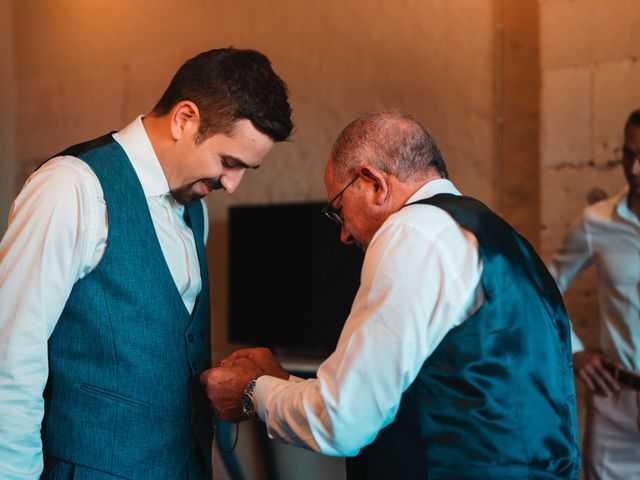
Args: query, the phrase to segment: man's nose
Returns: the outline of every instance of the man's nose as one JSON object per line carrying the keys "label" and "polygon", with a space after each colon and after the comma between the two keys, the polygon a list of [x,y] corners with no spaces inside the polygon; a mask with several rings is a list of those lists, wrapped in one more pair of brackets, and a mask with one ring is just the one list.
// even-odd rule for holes
{"label": "man's nose", "polygon": [[220,181],[222,183],[223,187],[227,193],[232,194],[236,190],[240,183],[246,170],[244,169],[241,169],[233,171],[227,172],[221,176]]}
{"label": "man's nose", "polygon": [[343,243],[348,245],[353,243],[353,238],[345,229],[343,224],[341,227],[340,237],[340,241]]}

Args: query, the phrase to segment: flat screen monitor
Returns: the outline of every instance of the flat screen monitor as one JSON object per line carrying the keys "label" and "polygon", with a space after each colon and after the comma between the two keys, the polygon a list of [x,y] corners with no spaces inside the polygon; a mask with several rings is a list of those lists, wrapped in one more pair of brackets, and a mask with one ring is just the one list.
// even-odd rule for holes
{"label": "flat screen monitor", "polygon": [[358,288],[364,254],[356,247],[342,244],[339,239],[339,228],[321,213],[322,203],[300,203],[262,206],[234,206],[229,209],[228,237],[229,241],[228,284],[228,329],[230,341],[268,347],[293,355],[326,356],[334,349]]}

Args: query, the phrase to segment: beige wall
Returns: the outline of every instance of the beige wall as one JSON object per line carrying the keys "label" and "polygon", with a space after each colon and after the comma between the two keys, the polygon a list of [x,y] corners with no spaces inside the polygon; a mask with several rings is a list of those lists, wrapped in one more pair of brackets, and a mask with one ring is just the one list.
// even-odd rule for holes
{"label": "beige wall", "polygon": [[[393,108],[413,114],[431,130],[448,160],[452,176],[463,191],[495,206],[500,200],[500,186],[495,178],[496,164],[495,0],[349,0],[281,0],[277,1],[249,0],[230,2],[219,0],[131,0],[126,1],[15,0],[15,69],[20,90],[20,107],[16,116],[18,164],[23,177],[44,159],[68,145],[122,127],[137,114],[148,112],[177,68],[188,57],[201,50],[229,45],[259,49],[270,57],[276,70],[289,83],[296,130],[291,142],[276,147],[259,172],[251,172],[233,197],[217,192],[208,198],[212,224],[209,246],[213,291],[213,330],[214,356],[218,358],[233,348],[226,341],[226,208],[233,204],[286,202],[325,199],[322,177],[326,155],[338,131],[357,114],[367,110]],[[253,447],[243,426],[239,451],[242,458],[250,458]],[[328,470],[308,468],[307,478],[323,478]],[[302,464],[311,465],[314,456],[297,457]],[[292,453],[287,450],[277,453],[286,456]]]}
{"label": "beige wall", "polygon": [[[640,21],[640,10],[637,0],[620,0],[605,2],[598,0],[540,0],[540,38],[542,83],[541,96],[541,174],[542,250],[546,258],[558,247],[571,223],[588,202],[588,197],[601,191],[608,196],[617,193],[625,184],[620,162],[624,123],[630,111],[640,107],[640,63],[640,33],[637,27]],[[580,279],[567,297],[568,307],[578,334],[592,346],[597,344],[598,333],[597,310],[593,275],[587,274]]]}
{"label": "beige wall", "polygon": [[489,0],[357,1],[328,0],[320,2],[290,0],[274,2],[172,1],[82,2],[67,0],[16,1],[17,65],[21,106],[18,117],[18,153],[22,168],[28,172],[45,157],[71,144],[123,126],[135,115],[150,110],[178,65],[201,49],[230,45],[256,48],[266,53],[291,90],[296,127],[292,142],[277,146],[260,172],[250,173],[235,196],[215,194],[208,199],[213,224],[210,248],[214,288],[214,345],[219,355],[225,350],[226,257],[225,228],[226,209],[230,204],[298,201],[325,198],[322,176],[326,155],[338,131],[359,112],[390,107],[411,113],[424,122],[438,140],[450,166],[451,174],[463,191],[495,204],[494,49],[493,2]]}
{"label": "beige wall", "polygon": [[541,147],[543,234],[543,250],[547,255],[557,247],[569,224],[587,202],[587,195],[595,189],[600,189],[609,195],[616,193],[625,184],[620,165],[623,125],[630,111],[640,107],[640,65],[637,60],[640,56],[640,33],[637,26],[640,21],[640,9],[637,0],[602,1],[598,0],[540,0],[540,38],[542,83],[541,98]]}
{"label": "beige wall", "polygon": [[15,64],[15,58],[13,2],[9,0],[0,0],[0,92],[2,96],[2,115],[0,115],[0,239],[6,230],[9,207],[16,192],[16,165],[15,146],[16,142],[15,131],[15,107],[17,99],[17,88]]}
{"label": "beige wall", "polygon": [[509,0],[495,0],[495,44],[494,49],[495,69],[495,154],[493,160],[494,195],[495,201],[493,207],[537,248],[539,244],[540,218],[539,201],[539,153],[538,149],[540,76],[539,65],[538,3],[534,0],[513,1]]}
{"label": "beige wall", "polygon": [[[620,164],[624,122],[632,109],[640,108],[640,66],[637,61],[640,56],[640,10],[637,0],[602,1],[598,0],[540,0],[541,101],[540,144],[542,251],[545,259],[559,246],[571,223],[589,201],[589,196],[612,195],[618,192],[625,184]],[[591,270],[580,276],[564,298],[576,332],[588,347],[598,346],[599,326],[595,272]],[[584,418],[583,400],[584,384],[577,382],[581,426]]]}
{"label": "beige wall", "polygon": [[[639,37],[640,11],[636,0],[393,0],[277,0],[218,0],[156,1],[5,0],[0,5],[0,85],[5,98],[0,137],[0,222],[5,218],[16,183],[45,158],[68,145],[126,125],[135,115],[149,111],[176,69],[186,58],[201,50],[228,45],[260,49],[272,59],[275,68],[290,86],[297,129],[290,143],[278,145],[259,172],[250,173],[234,196],[214,192],[208,200],[213,227],[209,245],[213,290],[215,356],[219,357],[233,347],[226,343],[226,208],[233,204],[286,202],[324,199],[322,173],[327,152],[340,129],[360,111],[392,107],[413,114],[429,128],[440,144],[458,187],[500,211],[541,250],[546,260],[559,244],[569,224],[596,188],[613,195],[624,183],[618,163],[623,121],[632,108],[640,107],[640,46]],[[587,275],[567,299],[578,331],[592,343],[597,333],[593,284]]]}
{"label": "beige wall", "polygon": [[[80,2],[59,0],[16,2],[17,69],[22,88],[19,145],[20,160],[32,162],[72,142],[123,125],[133,114],[149,110],[177,65],[189,55],[204,48],[228,45],[259,48],[270,56],[277,70],[290,84],[297,128],[294,143],[275,150],[268,170],[238,193],[238,200],[254,202],[323,198],[321,179],[324,157],[338,130],[356,114],[365,110],[394,107],[414,114],[431,128],[449,159],[458,182],[475,196],[489,197],[492,173],[493,139],[492,2],[488,0],[393,2],[364,0],[347,2],[334,0],[319,2],[283,1],[275,2],[253,1],[235,2],[233,7],[223,1],[177,2],[172,1]],[[222,218],[227,205],[235,200],[214,198],[211,203],[216,218]]]}

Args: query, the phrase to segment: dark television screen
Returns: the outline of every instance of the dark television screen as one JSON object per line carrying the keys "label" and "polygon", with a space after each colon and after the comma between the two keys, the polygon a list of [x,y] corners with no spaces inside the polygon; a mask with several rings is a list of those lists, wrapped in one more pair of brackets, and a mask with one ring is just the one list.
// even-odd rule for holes
{"label": "dark television screen", "polygon": [[322,203],[230,207],[229,212],[229,296],[228,300],[229,340],[274,348],[283,348],[292,353],[325,355],[333,350],[358,288],[363,254],[357,247],[343,245],[339,239],[339,229],[321,213]]}

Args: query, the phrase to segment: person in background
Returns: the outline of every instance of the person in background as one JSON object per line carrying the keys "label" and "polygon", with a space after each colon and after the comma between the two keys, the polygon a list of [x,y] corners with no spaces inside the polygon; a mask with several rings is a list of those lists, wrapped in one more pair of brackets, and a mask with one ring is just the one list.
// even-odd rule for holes
{"label": "person in background", "polygon": [[416,120],[397,112],[373,112],[357,118],[342,131],[334,145],[324,173],[329,202],[323,211],[341,227],[340,239],[365,250],[361,284],[335,350],[317,371],[317,378],[303,381],[290,377],[267,349],[240,349],[201,376],[214,410],[223,419],[239,421],[256,416],[265,422],[269,437],[329,455],[347,456],[347,476],[353,479],[496,478],[556,479],[577,478],[580,465],[570,341],[570,328],[560,292],[541,260],[523,238],[479,201],[463,196],[448,178],[447,168],[433,138]]}
{"label": "person in background", "polygon": [[566,291],[580,272],[594,265],[597,273],[600,322],[600,339],[597,347],[587,348],[576,334],[572,332],[573,359],[575,372],[588,388],[586,403],[587,409],[583,453],[584,475],[586,479],[626,480],[640,478],[640,109],[630,114],[624,128],[624,142],[622,166],[627,186],[615,196],[586,207],[573,226],[560,249],[553,255],[550,270],[561,290]]}
{"label": "person in background", "polygon": [[180,67],[159,102],[147,116],[140,116],[122,130],[70,148],[46,162],[27,181],[12,206],[8,229],[0,245],[0,479],[91,479],[195,480],[211,478],[212,416],[198,375],[210,365],[210,319],[209,286],[205,249],[208,227],[207,209],[202,197],[217,189],[233,194],[247,170],[258,168],[275,142],[287,139],[292,129],[286,84],[274,72],[268,59],[258,51],[227,48],[202,52]]}

